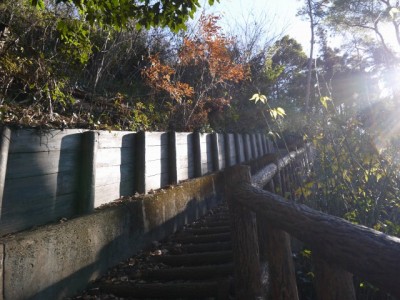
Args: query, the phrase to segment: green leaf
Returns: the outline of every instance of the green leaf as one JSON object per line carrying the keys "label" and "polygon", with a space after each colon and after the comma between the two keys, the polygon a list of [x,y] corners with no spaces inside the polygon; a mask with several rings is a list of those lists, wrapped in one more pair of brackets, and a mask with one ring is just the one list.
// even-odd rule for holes
{"label": "green leaf", "polygon": [[321,104],[325,107],[326,110],[328,107],[328,101],[331,101],[331,98],[327,96],[324,96],[320,98],[320,100]]}
{"label": "green leaf", "polygon": [[344,170],[342,175],[344,180],[348,182],[351,182],[351,178],[349,177],[348,172],[347,170]]}
{"label": "green leaf", "polygon": [[365,170],[364,175],[365,182],[368,182],[369,176],[368,171],[366,171]]}
{"label": "green leaf", "polygon": [[39,9],[43,9],[45,8],[45,4],[43,0],[32,0],[32,5]]}
{"label": "green leaf", "polygon": [[304,257],[310,258],[312,253],[311,250],[307,249],[303,249],[305,250],[301,251],[301,255]]}
{"label": "green leaf", "polygon": [[60,20],[57,24],[57,30],[60,32],[62,39],[65,39],[67,35],[68,29],[69,31],[67,24],[62,20]]}
{"label": "green leaf", "polygon": [[376,176],[377,181],[378,183],[383,176],[382,174],[378,173]]}

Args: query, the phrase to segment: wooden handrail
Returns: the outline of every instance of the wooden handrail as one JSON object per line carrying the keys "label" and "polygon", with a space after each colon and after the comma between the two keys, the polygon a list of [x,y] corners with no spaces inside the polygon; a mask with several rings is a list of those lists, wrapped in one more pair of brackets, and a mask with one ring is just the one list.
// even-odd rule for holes
{"label": "wooden handrail", "polygon": [[307,244],[329,263],[337,265],[386,290],[395,296],[400,298],[400,239],[385,234],[367,227],[351,223],[343,219],[314,210],[304,205],[288,201],[280,196],[254,187],[248,184],[237,185],[234,191],[237,201],[247,208],[265,217],[274,226],[284,230]]}
{"label": "wooden handrail", "polygon": [[[252,185],[256,187],[261,188],[268,184],[278,171],[286,167],[291,162],[298,158],[306,152],[306,148],[301,148],[300,150],[294,151],[289,152],[286,156],[280,158],[276,156],[275,162],[271,163],[267,165],[262,169],[251,177],[251,181]],[[306,147],[310,147],[308,144]]]}
{"label": "wooden handrail", "polygon": [[[264,222],[263,218],[258,216],[255,218],[251,212],[236,201],[227,201],[232,215],[232,241],[235,264],[235,276],[237,284],[235,284],[237,299],[260,299],[261,287],[261,283],[259,279],[260,269],[259,255],[264,264],[266,258],[269,266],[270,279],[271,297],[277,300],[282,300],[287,299],[294,300],[298,299],[298,295],[295,277],[295,274],[290,247],[290,238],[288,234],[282,231],[271,228],[270,224]],[[232,187],[238,182],[251,184],[255,186],[262,187],[266,185],[274,192],[275,186],[285,195],[284,174],[279,173],[286,167],[297,157],[305,152],[305,148],[299,151],[294,151],[281,158],[276,155],[268,155],[261,159],[261,163],[268,164],[264,168],[251,177],[249,167],[241,166],[231,167],[231,171],[225,172],[226,192],[227,199],[232,199],[234,196]],[[276,254],[273,259],[270,259],[271,249]],[[254,228],[258,227],[258,236]],[[252,258],[250,263],[247,258]],[[273,177],[275,184],[271,181]]]}
{"label": "wooden handrail", "polygon": [[[298,155],[290,153],[288,155],[272,164],[267,165],[264,169],[252,177],[250,181],[241,182],[238,177],[245,176],[249,172],[249,168],[245,166],[238,166],[226,171],[226,175],[232,172],[236,174],[233,182],[226,183],[231,193],[227,203],[235,204],[235,212],[231,217],[235,218],[240,211],[237,206],[254,212],[272,227],[287,232],[310,246],[316,256],[316,261],[322,258],[324,264],[331,267],[332,272],[339,269],[337,278],[346,277],[347,283],[351,282],[351,275],[339,270],[346,270],[357,275],[397,297],[400,297],[400,239],[390,236],[367,227],[354,224],[340,218],[314,210],[306,206],[290,201],[274,193],[259,189],[268,183],[286,165]],[[354,299],[354,293],[349,286],[348,299]],[[334,299],[334,297],[326,297],[323,299]],[[226,176],[227,180],[234,177]],[[254,220],[247,217],[247,221]],[[290,299],[283,297],[279,299]]]}

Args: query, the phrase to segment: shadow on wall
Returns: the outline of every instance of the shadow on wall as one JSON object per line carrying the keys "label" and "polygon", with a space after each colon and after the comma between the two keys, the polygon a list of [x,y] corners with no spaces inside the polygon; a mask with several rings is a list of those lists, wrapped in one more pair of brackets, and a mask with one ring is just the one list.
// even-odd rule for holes
{"label": "shadow on wall", "polygon": [[77,133],[75,134],[70,134],[66,135],[61,139],[59,160],[58,161],[57,188],[55,202],[53,199],[53,207],[51,208],[53,213],[53,219],[48,221],[53,221],[63,217],[67,218],[79,214],[79,202],[82,200],[79,188],[80,188],[81,175],[82,171],[82,151],[81,147],[82,133]]}
{"label": "shadow on wall", "polygon": [[134,158],[136,154],[135,143],[135,133],[131,133],[123,136],[122,141],[120,153],[121,153],[120,176],[119,193],[119,197],[125,196],[132,195],[136,192],[135,183],[136,178],[135,177],[135,160]]}
{"label": "shadow on wall", "polygon": [[161,187],[164,187],[171,183],[171,176],[170,171],[171,173],[170,167],[171,157],[170,148],[168,144],[169,142],[169,133],[162,133],[160,137],[160,143],[161,145],[159,146],[157,159],[159,159],[160,169],[160,174],[159,174],[155,176],[159,176],[159,184],[152,184],[151,189],[157,189]]}
{"label": "shadow on wall", "polygon": [[35,130],[25,130],[12,133],[8,159],[1,213],[0,228],[0,235],[55,221],[64,217],[68,218],[76,213],[75,205],[77,189],[76,181],[78,169],[79,141],[80,133],[67,135],[60,131],[52,135],[43,135]]}
{"label": "shadow on wall", "polygon": [[[60,299],[75,294],[86,287],[88,282],[98,277],[109,268],[130,257],[139,250],[149,246],[152,241],[164,239],[186,223],[194,220],[216,205],[219,199],[214,196],[201,201],[195,197],[182,206],[182,210],[173,217],[165,219],[166,215],[175,213],[181,204],[175,201],[162,201],[156,197],[146,197],[137,201],[124,204],[124,207],[111,208],[107,216],[103,217],[101,222],[91,216],[85,216],[87,222],[77,222],[71,221],[71,227],[66,223],[64,235],[75,235],[76,239],[58,239],[58,235],[49,238],[54,243],[54,247],[48,255],[55,260],[50,266],[59,263],[57,255],[75,255],[70,260],[81,262],[84,267],[73,271],[71,265],[77,265],[68,263],[68,259],[64,259],[66,267],[71,272],[61,280],[43,289],[37,290],[34,295],[18,295],[19,291],[12,291],[13,295],[9,295],[9,297],[32,299]],[[42,276],[50,282],[55,274],[49,270],[42,270]],[[118,224],[118,226],[110,226],[110,224]],[[99,244],[105,245],[98,249]],[[94,252],[99,253],[94,256]]]}

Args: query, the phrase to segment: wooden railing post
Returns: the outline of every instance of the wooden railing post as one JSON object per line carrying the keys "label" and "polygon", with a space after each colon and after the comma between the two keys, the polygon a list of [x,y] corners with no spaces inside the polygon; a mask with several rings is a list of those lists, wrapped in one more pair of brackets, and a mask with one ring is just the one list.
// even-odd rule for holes
{"label": "wooden railing post", "polygon": [[303,163],[304,153],[299,153],[301,154],[297,154],[296,157],[294,165],[294,179],[295,189],[297,189],[302,183],[302,177],[301,175],[303,167]]}
{"label": "wooden railing post", "polygon": [[[257,215],[257,229],[258,237],[259,249],[260,261],[263,262],[267,262],[268,260],[268,246],[270,234],[269,225],[266,219],[261,216],[262,215]],[[274,185],[272,180],[271,180],[268,185],[265,189],[271,191],[275,190],[274,189]]]}
{"label": "wooden railing post", "polygon": [[[268,220],[259,215],[257,215],[259,241],[260,245],[260,258],[268,260],[270,282],[268,295],[270,299],[283,300],[294,300],[298,299],[298,293],[295,274],[294,264],[292,256],[290,241],[290,236],[285,232],[274,227],[273,228],[273,223],[268,222]],[[265,189],[271,192],[275,192],[275,187],[273,181],[270,182]],[[281,180],[274,181],[279,185]],[[279,172],[275,177],[276,180],[279,176]]]}
{"label": "wooden railing post", "polygon": [[285,198],[286,191],[287,191],[286,187],[285,172],[285,167],[281,167],[283,168],[279,168],[277,174],[276,179],[274,176],[274,181],[276,189],[277,194],[279,194],[283,197]]}
{"label": "wooden railing post", "polygon": [[337,266],[329,264],[313,252],[313,262],[315,270],[315,287],[317,299],[322,300],[330,300],[343,299],[354,300],[356,299],[352,274],[342,269]]}
{"label": "wooden railing post", "polygon": [[285,198],[290,199],[288,200],[293,200],[292,195],[292,185],[293,183],[292,178],[293,170],[292,166],[293,163],[292,158],[291,158],[288,164],[285,168],[285,182],[287,191],[286,192]]}
{"label": "wooden railing post", "polygon": [[298,182],[298,173],[299,163],[300,157],[297,156],[297,152],[294,152],[294,156],[292,160],[291,167],[292,176],[291,177],[291,188],[292,200],[294,201],[296,200],[295,196],[295,192],[298,186],[300,186],[300,182]]}
{"label": "wooden railing post", "polygon": [[225,193],[231,216],[232,232],[232,243],[234,264],[235,290],[236,299],[260,299],[262,295],[261,275],[259,259],[259,252],[256,227],[255,216],[251,211],[238,203],[236,199],[236,195],[232,192],[235,186],[245,183],[251,183],[250,167],[238,165],[225,169]]}

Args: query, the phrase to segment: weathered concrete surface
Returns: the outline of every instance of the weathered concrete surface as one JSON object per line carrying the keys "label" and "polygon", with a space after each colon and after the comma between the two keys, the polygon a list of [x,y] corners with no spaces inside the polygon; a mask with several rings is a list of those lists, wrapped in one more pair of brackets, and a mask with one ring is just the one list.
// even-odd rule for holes
{"label": "weathered concrete surface", "polygon": [[202,215],[221,200],[223,184],[221,174],[214,174],[185,182],[178,186],[163,190],[152,195],[147,195],[122,203],[117,206],[103,209],[89,215],[70,220],[64,223],[45,226],[35,230],[19,233],[12,237],[0,239],[0,245],[4,244],[4,264],[1,272],[4,283],[0,295],[4,295],[4,299],[59,299],[75,293],[86,286],[89,280],[93,280],[108,268],[129,257],[152,241],[162,239],[186,223]]}
{"label": "weathered concrete surface", "polygon": [[4,245],[2,244],[0,244],[0,300],[3,300],[3,269],[4,251]]}

